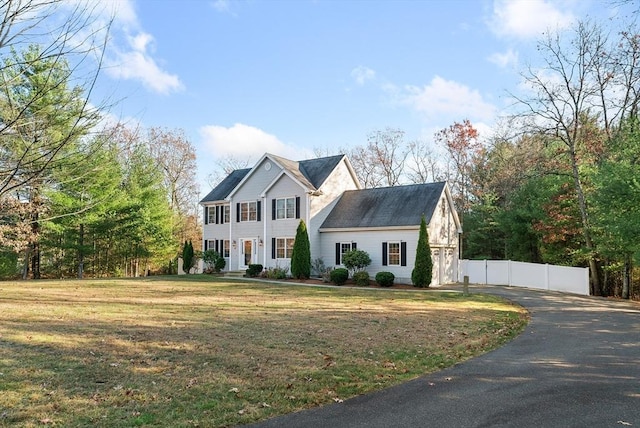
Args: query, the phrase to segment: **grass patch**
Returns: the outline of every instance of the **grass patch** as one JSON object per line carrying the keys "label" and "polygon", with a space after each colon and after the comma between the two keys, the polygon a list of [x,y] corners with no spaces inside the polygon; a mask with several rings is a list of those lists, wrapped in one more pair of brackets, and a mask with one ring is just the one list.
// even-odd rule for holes
{"label": "grass patch", "polygon": [[97,426],[120,427],[149,426],[231,426],[255,421],[381,389],[454,364],[497,347],[521,331],[528,317],[523,309],[493,296],[452,293],[302,287],[251,283],[200,276],[159,278],[64,281],[0,282],[0,426]]}

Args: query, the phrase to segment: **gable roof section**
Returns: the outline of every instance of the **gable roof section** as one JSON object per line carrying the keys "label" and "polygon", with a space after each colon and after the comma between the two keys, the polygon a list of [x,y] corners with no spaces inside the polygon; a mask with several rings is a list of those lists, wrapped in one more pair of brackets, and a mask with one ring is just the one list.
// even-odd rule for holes
{"label": "gable roof section", "polygon": [[319,189],[330,174],[344,157],[344,155],[338,155],[327,157],[297,161],[293,161],[274,155],[269,155],[272,159],[280,164],[286,172],[311,190],[315,190]]}
{"label": "gable roof section", "polygon": [[221,201],[225,199],[251,170],[250,168],[234,170],[208,194],[199,203]]}
{"label": "gable roof section", "polygon": [[344,157],[344,155],[333,156],[306,160],[299,162],[299,169],[309,180],[315,187],[317,189],[319,189],[331,173],[337,166]]}
{"label": "gable roof section", "polygon": [[325,220],[320,229],[373,228],[386,227],[419,226],[423,213],[428,224],[445,188],[445,182],[434,183],[345,191]]}

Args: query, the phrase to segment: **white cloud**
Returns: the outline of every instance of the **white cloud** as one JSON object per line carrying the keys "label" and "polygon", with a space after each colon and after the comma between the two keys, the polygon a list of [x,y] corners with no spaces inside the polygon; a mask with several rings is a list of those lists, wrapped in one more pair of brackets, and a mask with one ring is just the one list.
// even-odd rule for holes
{"label": "white cloud", "polygon": [[226,12],[230,12],[230,2],[227,0],[217,0],[212,3],[213,8],[219,12],[225,13]]}
{"label": "white cloud", "polygon": [[113,46],[113,55],[108,62],[106,72],[111,76],[115,78],[136,80],[142,83],[144,87],[156,93],[165,94],[182,90],[184,86],[177,75],[169,73],[163,70],[156,62],[149,51],[152,50],[154,39],[152,35],[144,32],[139,32],[134,36],[127,36],[127,48],[124,49]]}
{"label": "white cloud", "polygon": [[395,94],[400,103],[409,106],[425,116],[429,120],[443,119],[450,120],[461,120],[465,118],[476,120],[492,121],[496,113],[496,107],[484,100],[479,92],[455,81],[446,80],[436,75],[429,84],[421,87],[415,86],[406,86]]}
{"label": "white cloud", "polygon": [[[179,77],[165,70],[154,57],[155,39],[153,35],[143,30],[137,16],[133,0],[119,0],[110,2],[101,3],[102,7],[98,12],[99,21],[106,27],[106,23],[113,17],[113,22],[110,28],[110,37],[105,56],[105,71],[111,78],[138,81],[147,89],[155,93],[166,94],[183,90],[184,86]],[[73,1],[90,1],[88,0],[69,0]]]}
{"label": "white cloud", "polygon": [[366,82],[375,79],[375,71],[365,66],[360,65],[352,70],[350,74],[351,76],[356,82],[359,86],[363,86]]}
{"label": "white cloud", "polygon": [[562,7],[564,3],[550,0],[494,0],[493,9],[493,14],[488,23],[492,31],[499,36],[512,36],[520,38],[534,38],[540,36],[544,31],[565,28],[575,21],[575,17],[569,9]]}
{"label": "white cloud", "polygon": [[309,154],[300,150],[302,149],[285,144],[276,137],[258,128],[240,123],[236,123],[231,127],[227,127],[215,125],[208,125],[200,128],[200,134],[203,139],[203,146],[204,150],[218,158],[229,156],[241,159],[248,159],[256,160],[266,152],[275,154],[286,158],[295,160],[303,158]]}
{"label": "white cloud", "polygon": [[517,66],[518,62],[518,52],[512,49],[508,49],[506,52],[502,53],[497,52],[489,56],[488,60],[502,68],[513,67]]}

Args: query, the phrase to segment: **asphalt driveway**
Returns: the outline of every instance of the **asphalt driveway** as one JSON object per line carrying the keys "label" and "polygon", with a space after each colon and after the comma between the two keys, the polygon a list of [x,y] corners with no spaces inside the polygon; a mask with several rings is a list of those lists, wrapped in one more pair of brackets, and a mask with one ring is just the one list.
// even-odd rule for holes
{"label": "asphalt driveway", "polygon": [[501,295],[519,303],[531,312],[531,322],[522,334],[504,347],[454,367],[372,394],[356,397],[341,403],[282,416],[254,425],[258,427],[473,427],[640,427],[640,305],[635,303],[515,288],[482,286],[472,290]]}

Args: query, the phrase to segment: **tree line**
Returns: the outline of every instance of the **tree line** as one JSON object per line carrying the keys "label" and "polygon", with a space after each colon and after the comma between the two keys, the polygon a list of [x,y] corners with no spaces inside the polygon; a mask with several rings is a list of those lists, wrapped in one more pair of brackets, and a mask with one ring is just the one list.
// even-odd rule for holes
{"label": "tree line", "polygon": [[[0,276],[10,277],[19,275],[25,278],[84,276],[141,275],[151,270],[169,270],[184,239],[199,239],[197,224],[197,187],[195,181],[195,150],[182,131],[153,127],[146,129],[119,124],[107,124],[108,106],[92,104],[89,100],[100,68],[100,57],[103,48],[98,39],[76,38],[93,19],[93,10],[82,6],[67,10],[62,8],[62,1],[37,2],[26,0],[10,0],[3,3],[3,21],[0,25]],[[43,23],[65,16],[64,23],[42,37]],[[84,62],[94,64],[90,76],[78,65]],[[41,37],[44,43],[31,43]]]}
{"label": "tree line", "polygon": [[616,35],[594,21],[580,22],[569,31],[548,33],[537,43],[542,66],[526,68],[521,74],[526,90],[512,95],[515,113],[503,119],[491,137],[481,141],[478,132],[468,120],[457,122],[435,134],[431,145],[424,142],[404,143],[402,130],[389,129],[372,133],[366,145],[347,150],[364,185],[368,187],[391,186],[402,183],[447,180],[451,185],[457,209],[463,224],[462,257],[513,260],[590,267],[590,294],[640,298],[640,286],[632,268],[640,261],[640,81],[640,35],[633,25]]}

